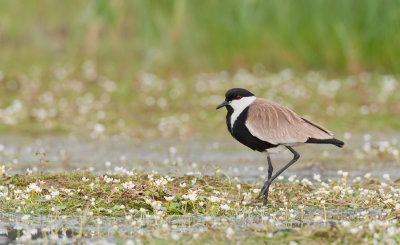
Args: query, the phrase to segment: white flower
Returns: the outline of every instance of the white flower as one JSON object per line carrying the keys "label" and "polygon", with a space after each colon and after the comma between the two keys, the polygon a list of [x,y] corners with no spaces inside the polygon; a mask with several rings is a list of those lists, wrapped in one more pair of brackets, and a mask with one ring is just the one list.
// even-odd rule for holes
{"label": "white flower", "polygon": [[308,186],[312,186],[313,185],[311,181],[310,182],[307,178],[303,178],[301,182],[303,185]]}
{"label": "white flower", "polygon": [[356,227],[353,227],[355,228],[351,228],[350,231],[349,229],[350,233],[355,234],[360,230]]}
{"label": "white flower", "polygon": [[189,194],[188,196],[191,201],[196,201],[197,199],[197,194],[193,193],[194,194]]}
{"label": "white flower", "polygon": [[389,237],[391,237],[397,234],[398,232],[397,228],[393,226],[391,226],[387,229],[387,233]]}
{"label": "white flower", "polygon": [[55,198],[59,196],[59,191],[57,190],[53,191],[52,190],[51,194],[53,198]]}
{"label": "white flower", "polygon": [[22,216],[21,220],[24,221],[26,221],[30,219],[30,215],[25,215],[23,216]]}
{"label": "white flower", "polygon": [[219,199],[219,198],[214,196],[210,196],[208,197],[209,201],[213,202],[217,202]]}
{"label": "white flower", "polygon": [[318,182],[321,182],[320,175],[318,174],[314,174],[313,179]]}
{"label": "white flower", "polygon": [[221,207],[221,209],[226,210],[226,211],[230,209],[230,208],[227,204],[223,204],[219,207]]}
{"label": "white flower", "polygon": [[395,201],[391,198],[388,199],[383,202],[386,203],[394,204]]}
{"label": "white flower", "polygon": [[244,200],[249,201],[247,200],[251,199],[251,197],[250,193],[245,192],[244,194],[243,192]]}
{"label": "white flower", "polygon": [[1,165],[3,166],[0,166],[0,176],[2,176],[6,174],[6,170],[5,165]]}
{"label": "white flower", "polygon": [[385,180],[390,181],[390,175],[388,174],[384,174],[383,177]]}
{"label": "white flower", "polygon": [[155,209],[161,209],[161,202],[159,201],[153,201],[151,204],[151,206]]}
{"label": "white flower", "polygon": [[232,238],[235,232],[234,231],[231,227],[228,227],[226,230],[226,237],[230,239]]}
{"label": "white flower", "polygon": [[180,239],[180,235],[177,233],[172,233],[171,235],[171,239],[175,240],[176,241]]}
{"label": "white flower", "polygon": [[132,181],[128,181],[130,182],[126,182],[122,184],[125,189],[133,189],[131,188],[135,187],[135,183],[134,185]]}
{"label": "white flower", "polygon": [[132,176],[136,174],[136,173],[133,172],[133,171],[130,171],[126,172],[127,175]]}
{"label": "white flower", "polygon": [[314,222],[319,223],[317,222],[322,222],[324,219],[320,216],[315,216],[313,220]]}
{"label": "white flower", "polygon": [[100,225],[104,222],[99,218],[97,218],[97,224]]}
{"label": "white flower", "polygon": [[186,183],[181,183],[179,186],[182,188],[186,187]]}
{"label": "white flower", "polygon": [[174,196],[169,196],[171,197],[165,196],[163,197],[168,201],[170,201],[174,199],[176,197]]}
{"label": "white flower", "polygon": [[296,177],[296,175],[293,175],[289,177],[288,180],[290,182],[291,182],[295,181]]}
{"label": "white flower", "polygon": [[342,222],[341,220],[341,225],[346,228],[350,226],[350,222],[343,220]]}

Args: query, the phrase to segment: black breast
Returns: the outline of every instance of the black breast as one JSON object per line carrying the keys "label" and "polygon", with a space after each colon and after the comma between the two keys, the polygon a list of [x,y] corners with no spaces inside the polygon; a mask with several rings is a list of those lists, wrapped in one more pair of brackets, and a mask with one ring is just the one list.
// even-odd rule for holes
{"label": "black breast", "polygon": [[239,116],[234,123],[233,129],[231,131],[230,124],[230,119],[232,112],[228,111],[227,117],[226,117],[228,129],[234,138],[251,149],[262,152],[270,148],[277,147],[277,145],[261,140],[251,134],[245,125],[248,113],[248,106]]}

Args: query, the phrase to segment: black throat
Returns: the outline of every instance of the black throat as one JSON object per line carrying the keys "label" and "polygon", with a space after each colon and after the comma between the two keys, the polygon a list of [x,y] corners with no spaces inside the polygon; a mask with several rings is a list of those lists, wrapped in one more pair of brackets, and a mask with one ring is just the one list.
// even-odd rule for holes
{"label": "black throat", "polygon": [[228,129],[232,136],[236,139],[241,143],[252,149],[257,151],[262,152],[270,148],[278,147],[278,145],[267,142],[259,139],[251,134],[245,124],[247,119],[249,106],[243,111],[238,117],[234,123],[234,124],[231,130],[230,122],[231,116],[233,112],[233,108],[227,105],[228,114],[227,112],[226,121]]}

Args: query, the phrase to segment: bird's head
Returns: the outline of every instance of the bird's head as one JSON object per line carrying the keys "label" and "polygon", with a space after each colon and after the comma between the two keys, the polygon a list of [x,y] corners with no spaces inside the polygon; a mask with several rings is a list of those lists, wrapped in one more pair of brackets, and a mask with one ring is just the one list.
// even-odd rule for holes
{"label": "bird's head", "polygon": [[239,88],[234,88],[229,90],[228,90],[225,95],[225,101],[220,104],[216,109],[218,109],[222,107],[226,107],[228,111],[234,111],[238,109],[242,110],[248,106],[255,101],[256,98],[254,94],[245,89]]}

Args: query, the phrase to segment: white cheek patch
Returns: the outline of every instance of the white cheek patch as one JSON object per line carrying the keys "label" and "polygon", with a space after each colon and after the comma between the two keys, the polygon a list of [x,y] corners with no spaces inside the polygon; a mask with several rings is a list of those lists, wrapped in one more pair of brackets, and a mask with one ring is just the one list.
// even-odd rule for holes
{"label": "white cheek patch", "polygon": [[250,96],[252,97],[244,97],[239,100],[233,100],[230,102],[230,106],[232,107],[234,111],[231,116],[230,121],[230,126],[232,130],[233,128],[233,126],[238,117],[243,111],[245,109],[256,100],[256,97],[254,96]]}

